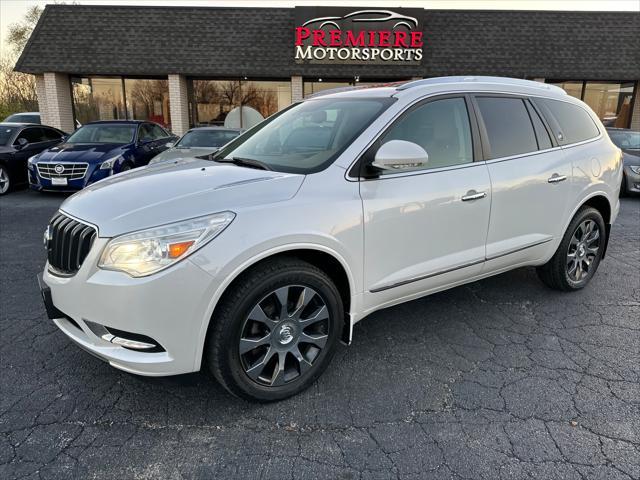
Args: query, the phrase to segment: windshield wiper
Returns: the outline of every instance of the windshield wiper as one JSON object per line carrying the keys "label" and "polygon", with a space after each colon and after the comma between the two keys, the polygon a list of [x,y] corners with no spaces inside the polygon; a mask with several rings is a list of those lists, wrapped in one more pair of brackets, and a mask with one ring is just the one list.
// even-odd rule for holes
{"label": "windshield wiper", "polygon": [[236,165],[251,168],[259,169],[268,171],[272,170],[268,165],[258,160],[238,157],[234,157],[230,159],[213,159],[219,163],[232,163]]}

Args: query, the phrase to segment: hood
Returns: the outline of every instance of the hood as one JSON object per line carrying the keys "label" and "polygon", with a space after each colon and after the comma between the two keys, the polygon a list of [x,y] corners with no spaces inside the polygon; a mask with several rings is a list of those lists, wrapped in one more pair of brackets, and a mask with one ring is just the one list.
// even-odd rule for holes
{"label": "hood", "polygon": [[38,162],[54,162],[58,163],[67,162],[85,162],[90,164],[97,163],[122,153],[125,145],[105,144],[73,144],[65,143],[51,148],[42,152],[38,158]]}
{"label": "hood", "polygon": [[640,152],[637,152],[631,153],[628,151],[623,150],[623,164],[626,165],[640,165]]}
{"label": "hood", "polygon": [[187,148],[171,148],[159,154],[152,159],[151,163],[182,158],[188,158],[206,155],[217,151],[219,147],[191,147]]}
{"label": "hood", "polygon": [[98,226],[100,237],[111,237],[125,233],[227,210],[236,212],[243,208],[288,200],[296,194],[305,177],[301,175],[260,170],[196,159],[184,159],[169,163],[161,163],[128,171],[95,183],[67,199],[60,208],[64,212]]}

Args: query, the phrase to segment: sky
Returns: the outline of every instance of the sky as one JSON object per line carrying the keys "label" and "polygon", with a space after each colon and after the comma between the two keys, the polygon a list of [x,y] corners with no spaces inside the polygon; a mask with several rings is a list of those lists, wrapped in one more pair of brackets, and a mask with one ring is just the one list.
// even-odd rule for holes
{"label": "sky", "polygon": [[[309,5],[314,6],[323,5],[346,6],[362,6],[382,8],[417,7],[431,9],[487,9],[510,10],[518,9],[529,10],[634,11],[640,11],[640,0],[390,0],[326,0],[322,2],[315,0],[133,0],[70,0],[62,3],[128,5],[159,5],[234,6],[291,7]],[[49,3],[57,3],[51,0],[0,0],[0,53],[5,53],[6,47],[5,40],[9,25],[20,21],[29,7],[35,5],[43,6]]]}

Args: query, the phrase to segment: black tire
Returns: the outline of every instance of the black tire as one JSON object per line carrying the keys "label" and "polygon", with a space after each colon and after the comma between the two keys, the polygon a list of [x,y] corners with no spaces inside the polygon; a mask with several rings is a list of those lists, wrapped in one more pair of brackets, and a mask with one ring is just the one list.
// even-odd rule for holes
{"label": "black tire", "polygon": [[[216,379],[232,394],[251,401],[268,402],[284,399],[305,390],[321,375],[331,361],[340,337],[344,316],[343,304],[339,292],[327,274],[313,265],[293,257],[281,257],[265,261],[241,275],[227,291],[216,308],[209,331],[205,349],[205,361]],[[264,345],[246,347],[249,338],[260,338]],[[287,307],[282,308],[277,292],[286,291]],[[320,338],[325,342],[322,347],[306,342],[310,338]],[[255,321],[255,312],[268,313],[259,321]],[[296,348],[295,353],[282,351],[288,348]],[[249,350],[241,354],[241,343]],[[251,378],[249,372],[261,377]],[[284,367],[278,370],[281,359]],[[273,374],[269,375],[274,361]],[[326,320],[315,320],[327,316]]]}
{"label": "black tire", "polygon": [[0,165],[0,196],[9,193],[12,189],[12,181],[11,176],[8,170],[4,165]]}
{"label": "black tire", "polygon": [[[589,282],[596,272],[602,257],[606,241],[606,229],[604,221],[599,211],[591,207],[584,206],[578,211],[569,225],[557,250],[552,258],[544,265],[537,268],[538,277],[550,288],[563,291],[574,291],[584,288]],[[588,241],[591,236],[584,233],[585,224],[597,229],[597,240]],[[580,235],[586,236],[588,246],[585,246],[585,239],[577,240]],[[570,259],[572,252],[574,256]]]}
{"label": "black tire", "polygon": [[131,170],[133,167],[133,165],[129,162],[125,162],[122,166],[120,170],[120,172],[123,172]]}

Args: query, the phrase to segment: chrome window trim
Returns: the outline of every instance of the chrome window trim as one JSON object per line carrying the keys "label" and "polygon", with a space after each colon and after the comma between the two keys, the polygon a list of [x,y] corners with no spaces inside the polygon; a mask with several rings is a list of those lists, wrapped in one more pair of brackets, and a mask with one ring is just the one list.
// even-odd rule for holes
{"label": "chrome window trim", "polygon": [[416,99],[395,115],[381,128],[367,145],[356,155],[354,159],[345,170],[345,180],[355,182],[378,180],[382,180],[386,178],[395,178],[402,176],[419,175],[434,172],[445,171],[480,164],[488,164],[506,161],[561,149],[565,149],[600,140],[604,135],[596,122],[595,122],[599,135],[593,138],[570,144],[560,145],[547,149],[534,151],[522,154],[486,160],[477,160],[470,163],[430,169],[425,169],[410,171],[394,174],[387,174],[376,178],[354,177],[349,174],[353,167],[370,147],[377,141],[387,128],[409,109],[418,103],[433,97],[451,95],[491,95],[493,94],[515,96],[513,97],[542,98],[559,101],[579,106],[593,119],[591,113],[582,106],[571,101],[554,97],[537,94],[496,91],[480,91],[454,90],[456,91],[436,92]]}

